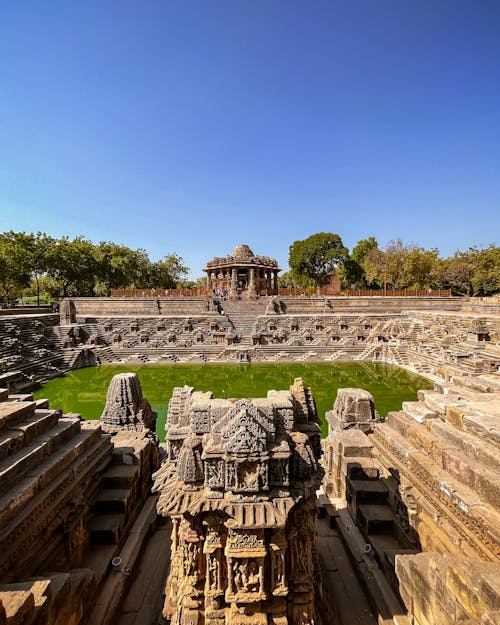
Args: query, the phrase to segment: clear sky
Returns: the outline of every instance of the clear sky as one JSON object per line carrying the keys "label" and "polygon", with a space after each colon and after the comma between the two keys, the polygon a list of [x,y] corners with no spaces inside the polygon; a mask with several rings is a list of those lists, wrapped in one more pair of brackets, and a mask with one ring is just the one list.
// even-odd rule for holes
{"label": "clear sky", "polygon": [[148,251],[154,261],[173,251],[182,256],[196,278],[207,260],[228,253],[238,243],[248,243],[255,253],[274,256],[286,270],[289,244],[319,231],[336,232],[350,249],[359,239],[374,235],[382,246],[396,237],[451,254],[457,249],[498,243],[500,212],[500,1],[494,0],[62,0],[2,1],[0,8],[0,230],[43,231],[54,236],[81,234],[95,242],[106,239]]}

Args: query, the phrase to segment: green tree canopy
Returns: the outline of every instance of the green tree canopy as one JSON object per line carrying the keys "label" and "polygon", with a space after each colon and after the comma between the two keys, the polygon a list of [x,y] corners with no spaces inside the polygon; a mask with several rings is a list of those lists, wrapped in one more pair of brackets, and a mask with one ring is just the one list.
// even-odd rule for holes
{"label": "green tree canopy", "polygon": [[482,249],[472,247],[465,251],[458,251],[451,257],[442,260],[437,273],[440,286],[444,288],[451,288],[454,293],[466,295],[488,296],[500,292],[500,248],[492,243],[489,247]]}
{"label": "green tree canopy", "polygon": [[60,238],[50,250],[48,262],[48,275],[54,279],[59,286],[63,296],[66,297],[71,294],[92,295],[97,270],[93,243],[80,236],[71,240],[67,237]]}
{"label": "green tree canopy", "polygon": [[151,264],[146,251],[142,249],[133,250],[126,246],[116,244],[112,242],[100,242],[95,249],[94,255],[96,262],[96,283],[93,288],[97,295],[108,294],[111,289],[122,289],[148,286],[149,277]]}
{"label": "green tree canopy", "polygon": [[352,260],[361,265],[364,259],[368,253],[375,249],[378,249],[378,243],[374,236],[369,238],[358,241],[356,245],[353,248],[350,256]]}
{"label": "green tree canopy", "polygon": [[348,250],[344,246],[339,235],[330,233],[316,233],[306,239],[294,242],[289,249],[289,265],[293,276],[299,285],[304,286],[311,281],[317,287],[324,286],[329,283],[331,273],[344,262],[348,259]]}
{"label": "green tree canopy", "polygon": [[183,259],[179,256],[175,254],[164,256],[162,260],[152,264],[149,283],[153,288],[174,288],[178,284],[186,280],[188,269],[183,263]]}
{"label": "green tree canopy", "polygon": [[30,284],[31,272],[30,259],[32,259],[30,252],[30,235],[26,235],[24,232],[18,233],[11,231],[0,234],[0,293],[8,304],[16,297],[22,289]]}
{"label": "green tree canopy", "polygon": [[437,277],[440,261],[438,251],[434,249],[426,250],[413,244],[405,244],[400,240],[390,241],[384,250],[373,248],[363,258],[362,263],[368,283],[376,284],[380,289],[383,285],[385,276],[389,287],[395,289],[424,289],[438,286]]}

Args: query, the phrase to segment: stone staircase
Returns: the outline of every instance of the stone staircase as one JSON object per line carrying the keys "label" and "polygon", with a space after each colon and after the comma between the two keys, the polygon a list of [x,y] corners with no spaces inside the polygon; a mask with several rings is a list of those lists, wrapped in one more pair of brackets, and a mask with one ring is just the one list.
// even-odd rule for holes
{"label": "stone staircase", "polygon": [[[52,554],[49,548],[43,553],[44,542],[39,540],[39,527],[50,527],[57,536],[59,514],[69,506],[79,507],[77,502],[81,496],[89,496],[98,483],[89,477],[101,470],[109,462],[111,446],[110,437],[102,435],[98,422],[83,422],[78,415],[63,415],[57,410],[49,410],[45,401],[34,402],[30,395],[9,397],[5,394],[0,403],[0,539],[3,547],[0,557],[0,574],[5,581],[21,576],[33,570],[34,562],[38,562],[40,568]],[[46,538],[50,542],[50,532]]]}
{"label": "stone staircase", "polygon": [[251,336],[258,316],[265,314],[266,307],[268,302],[268,298],[262,298],[256,301],[240,300],[235,302],[227,301],[223,302],[223,309],[226,316],[232,323],[236,334],[239,339],[238,344],[248,346],[252,344]]}
{"label": "stone staircase", "polygon": [[[83,421],[78,414],[61,414],[60,410],[50,409],[47,400],[34,400],[30,394],[9,394],[6,389],[0,389],[0,624],[66,625],[84,621],[104,581],[120,579],[112,573],[112,559],[118,555],[131,567],[148,535],[148,528],[156,519],[155,498],[150,496],[151,474],[158,465],[158,449],[149,439],[130,431],[122,431],[113,436],[102,433],[100,421]],[[118,589],[115,598],[120,599],[122,590]]]}

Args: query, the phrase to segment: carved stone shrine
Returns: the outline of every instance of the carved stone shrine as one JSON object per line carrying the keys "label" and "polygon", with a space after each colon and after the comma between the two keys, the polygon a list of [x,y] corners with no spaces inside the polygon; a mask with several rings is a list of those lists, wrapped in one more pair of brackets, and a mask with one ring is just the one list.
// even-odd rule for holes
{"label": "carved stone shrine", "polygon": [[157,414],[153,411],[149,402],[143,395],[140,381],[136,373],[120,373],[113,377],[108,388],[105,407],[101,417],[101,426],[104,431],[111,434],[126,430],[131,431],[144,432],[157,440],[155,432]]}
{"label": "carved stone shrine", "polygon": [[228,294],[231,299],[236,299],[242,294],[249,299],[255,299],[263,290],[267,294],[272,291],[277,293],[278,285],[278,275],[280,269],[276,260],[266,256],[256,256],[247,245],[237,245],[231,254],[223,258],[217,257],[207,263],[207,267],[203,270],[207,273],[207,288],[222,291]]}
{"label": "carved stone shrine", "polygon": [[187,386],[175,389],[169,404],[167,438],[167,460],[156,474],[154,490],[159,492],[158,513],[164,516],[171,516],[173,522],[171,568],[167,583],[163,616],[180,625],[309,625],[335,622],[332,613],[325,617],[320,595],[321,587],[315,544],[316,493],[323,475],[319,460],[321,453],[319,420],[311,393],[298,377],[288,391],[269,391],[266,399],[215,399],[210,392],[197,392]]}

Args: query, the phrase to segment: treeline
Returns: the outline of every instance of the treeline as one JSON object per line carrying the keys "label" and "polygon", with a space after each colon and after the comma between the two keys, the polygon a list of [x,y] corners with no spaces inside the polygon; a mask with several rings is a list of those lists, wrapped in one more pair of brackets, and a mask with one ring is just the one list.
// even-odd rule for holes
{"label": "treeline", "polygon": [[[62,296],[109,296],[111,289],[159,289],[205,287],[205,280],[201,277],[196,283],[186,281],[188,269],[178,254],[169,254],[159,261],[153,263],[144,249],[134,249],[108,241],[96,244],[81,236],[71,239],[67,237],[54,238],[43,233],[10,232],[0,233],[0,301],[10,304],[22,297],[24,303],[46,303]],[[284,287],[324,286],[329,283],[333,270],[338,274],[342,289],[383,289],[385,284],[389,289],[451,289],[454,294],[486,296],[500,292],[500,248],[492,244],[483,250],[472,247],[443,259],[436,249],[428,249],[396,240],[381,248],[374,237],[361,240],[350,250],[344,246],[339,235],[330,233],[316,233],[306,239],[294,242],[290,247],[289,261],[290,269],[279,278],[279,286]]]}
{"label": "treeline", "polygon": [[336,271],[343,289],[384,289],[384,284],[390,289],[451,289],[453,293],[472,296],[488,296],[500,292],[500,248],[492,244],[483,250],[472,247],[464,251],[457,251],[453,256],[442,258],[437,249],[427,249],[411,244],[405,244],[400,240],[389,242],[386,247],[380,248],[374,236],[360,241],[349,251],[343,244],[338,234],[318,233],[301,241],[295,241],[290,247],[290,271],[280,277],[280,286],[323,286],[329,283],[332,271]]}
{"label": "treeline", "polygon": [[175,254],[168,255],[158,262],[152,262],[144,249],[132,249],[126,246],[106,241],[95,244],[81,236],[71,239],[67,237],[54,238],[43,233],[10,232],[0,233],[0,299],[9,305],[23,295],[23,302],[39,303],[70,295],[91,296],[108,295],[113,288],[173,288],[184,284],[188,270],[181,257]]}

